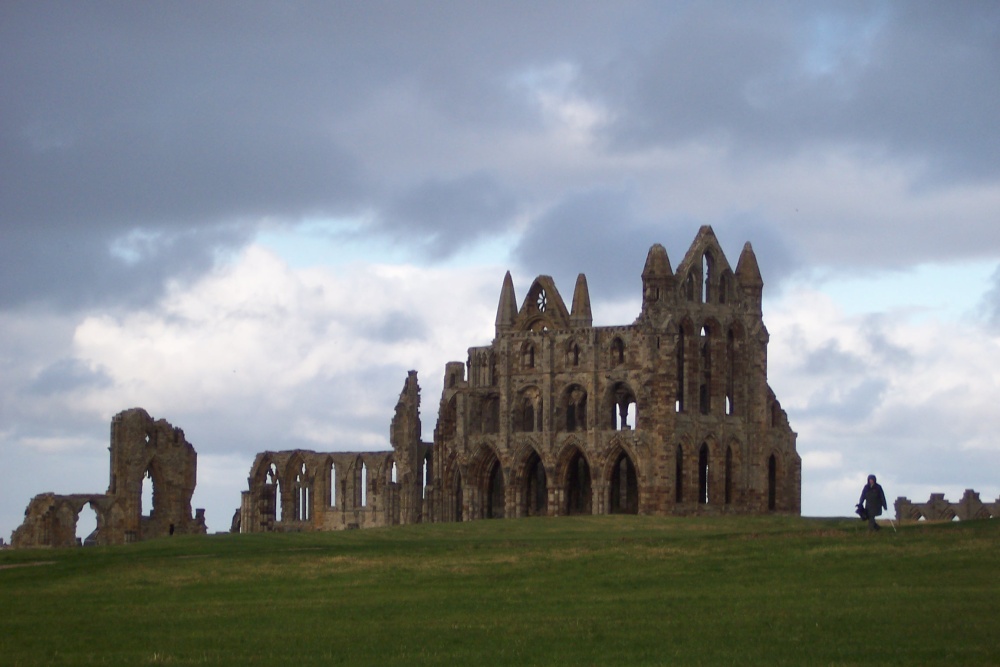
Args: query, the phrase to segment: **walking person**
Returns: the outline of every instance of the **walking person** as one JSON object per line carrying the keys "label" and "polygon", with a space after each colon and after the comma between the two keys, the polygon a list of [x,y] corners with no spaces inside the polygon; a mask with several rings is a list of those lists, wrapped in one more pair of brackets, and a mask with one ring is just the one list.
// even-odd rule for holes
{"label": "walking person", "polygon": [[882,514],[882,510],[887,508],[887,502],[882,487],[877,482],[875,474],[870,474],[860,496],[859,505],[863,507],[867,515],[870,531],[878,531],[880,528],[876,521],[876,517]]}

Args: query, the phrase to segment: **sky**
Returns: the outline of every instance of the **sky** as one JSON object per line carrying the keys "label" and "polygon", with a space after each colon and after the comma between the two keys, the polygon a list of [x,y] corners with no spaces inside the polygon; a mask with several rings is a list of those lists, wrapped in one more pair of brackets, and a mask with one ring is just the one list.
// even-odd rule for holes
{"label": "sky", "polygon": [[508,2],[0,2],[0,363],[0,536],[8,540],[36,493],[102,493],[107,489],[110,418],[137,405],[183,429],[200,457],[193,506],[204,507],[210,531],[228,530],[256,452],[297,448],[330,451],[387,450],[392,410],[410,368],[420,375],[424,440],[432,439],[445,361],[465,361],[468,347],[489,344],[504,273],[510,270],[520,300],[536,275],[551,275],[566,298],[581,271],[588,279],[596,325],[630,324],[640,312],[642,266],[650,244],[662,242],[676,267],[703,224],[712,226],[733,267],[745,242],[751,242],[763,273],[770,384],[789,416],[802,458],[802,514],[809,516],[850,516],[868,472],[877,474],[888,497],[923,502],[935,491],[956,502],[968,487],[990,502],[1000,497],[1000,18],[997,2]]}

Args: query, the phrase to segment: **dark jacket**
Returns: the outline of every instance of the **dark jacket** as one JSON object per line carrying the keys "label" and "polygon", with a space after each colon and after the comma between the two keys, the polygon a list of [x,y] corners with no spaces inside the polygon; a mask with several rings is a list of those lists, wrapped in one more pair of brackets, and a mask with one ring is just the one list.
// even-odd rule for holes
{"label": "dark jacket", "polygon": [[866,483],[863,489],[858,503],[863,505],[869,516],[881,516],[883,508],[887,509],[887,505],[884,493],[882,487],[877,483],[870,485]]}

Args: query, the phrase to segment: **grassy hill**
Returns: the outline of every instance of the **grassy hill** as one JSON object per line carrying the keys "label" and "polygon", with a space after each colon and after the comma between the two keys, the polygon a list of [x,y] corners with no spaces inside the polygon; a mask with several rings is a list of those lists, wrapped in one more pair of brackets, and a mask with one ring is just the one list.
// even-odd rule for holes
{"label": "grassy hill", "polygon": [[483,521],[321,534],[229,535],[164,539],[122,547],[0,552],[0,664],[9,665],[698,665],[1000,665],[1000,521],[905,526],[869,536],[859,520],[774,517],[697,518],[601,517]]}

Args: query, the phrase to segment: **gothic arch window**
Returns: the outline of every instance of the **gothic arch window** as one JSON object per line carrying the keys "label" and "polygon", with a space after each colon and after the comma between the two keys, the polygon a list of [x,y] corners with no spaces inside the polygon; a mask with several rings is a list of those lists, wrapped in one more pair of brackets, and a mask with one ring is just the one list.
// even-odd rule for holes
{"label": "gothic arch window", "polygon": [[485,518],[504,518],[505,512],[505,487],[503,471],[499,461],[494,453],[492,459],[487,478]]}
{"label": "gothic arch window", "polygon": [[685,300],[691,302],[695,302],[695,297],[696,289],[695,285],[696,281],[693,271],[688,273],[683,284],[683,292]]}
{"label": "gothic arch window", "polygon": [[611,387],[609,395],[610,419],[610,427],[614,430],[629,430],[637,427],[638,421],[637,401],[634,393],[629,385],[624,382],[620,382]]}
{"label": "gothic arch window", "polygon": [[592,499],[591,476],[589,464],[580,451],[576,450],[570,459],[566,471],[566,515],[592,514]]}
{"label": "gothic arch window", "polygon": [[360,507],[367,507],[368,495],[368,471],[366,463],[362,462],[360,470]]}
{"label": "gothic arch window", "polygon": [[575,340],[571,340],[567,346],[567,362],[569,366],[575,367],[579,365],[580,361],[580,346]]}
{"label": "gothic arch window", "polygon": [[499,396],[492,394],[485,397],[485,406],[483,412],[483,432],[489,434],[494,434],[499,432],[499,405],[500,401]]}
{"label": "gothic arch window", "polygon": [[675,401],[675,412],[680,413],[685,411],[686,407],[685,397],[686,379],[686,350],[688,338],[685,325],[681,324],[678,328],[676,355],[676,373],[677,391]]}
{"label": "gothic arch window", "polygon": [[702,326],[699,342],[701,369],[702,374],[699,392],[699,405],[701,414],[711,414],[712,362],[711,346],[712,338],[712,331],[708,325]]}
{"label": "gothic arch window", "polygon": [[531,369],[535,368],[535,347],[533,343],[528,341],[523,344],[521,352],[522,368],[525,369]]}
{"label": "gothic arch window", "polygon": [[610,486],[610,514],[638,514],[638,488],[636,471],[633,461],[623,449],[616,459],[611,469]]}
{"label": "gothic arch window", "polygon": [[265,494],[264,500],[265,504],[264,512],[265,516],[275,523],[281,522],[283,518],[281,490],[278,470],[276,464],[272,462],[269,466],[266,473]]}
{"label": "gothic arch window", "polygon": [[337,479],[336,464],[331,460],[329,472],[330,476],[329,485],[329,491],[330,495],[329,502],[330,507],[337,507],[337,497],[338,493],[337,484]]}
{"label": "gothic arch window", "polygon": [[422,469],[421,473],[422,485],[421,497],[426,499],[428,488],[432,483],[433,470],[432,469],[432,454],[429,450],[424,457],[422,463]]}
{"label": "gothic arch window", "polygon": [[569,432],[587,430],[587,392],[582,386],[575,384],[569,386],[563,394],[563,400],[562,411],[564,419],[563,427],[565,431]]}
{"label": "gothic arch window", "polygon": [[463,506],[464,502],[461,473],[456,468],[454,475],[454,481],[453,486],[455,503],[454,504],[454,520],[459,522],[463,521]]}
{"label": "gothic arch window", "polygon": [[702,257],[701,303],[710,303],[714,290],[714,258],[711,252],[706,250]]}
{"label": "gothic arch window", "polygon": [[610,363],[611,367],[617,367],[625,362],[625,345],[620,337],[616,336],[612,341],[610,347]]}
{"label": "gothic arch window", "polygon": [[307,521],[311,519],[312,486],[310,482],[305,462],[300,462],[296,467],[296,476],[294,482],[294,520],[299,521]]}
{"label": "gothic arch window", "polygon": [[726,348],[726,415],[735,415],[737,410],[736,397],[736,380],[740,363],[738,357],[740,345],[738,344],[736,332],[731,326],[727,333]]}
{"label": "gothic arch window", "polygon": [[548,494],[546,473],[538,453],[533,451],[526,461],[524,469],[524,481],[523,496],[525,500],[525,516],[545,516],[547,512]]}
{"label": "gothic arch window", "polygon": [[721,304],[727,304],[731,299],[733,274],[728,270],[724,270],[720,276],[718,294],[718,302]]}
{"label": "gothic arch window", "polygon": [[699,488],[698,495],[698,502],[701,504],[709,504],[709,486],[710,482],[709,467],[709,449],[707,443],[703,443],[699,450],[698,477]]}
{"label": "gothic arch window", "polygon": [[514,432],[534,432],[542,430],[542,402],[540,393],[536,387],[528,387],[519,394],[515,403],[512,418]]}

